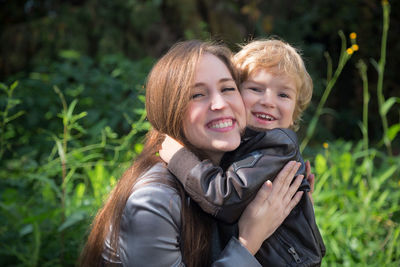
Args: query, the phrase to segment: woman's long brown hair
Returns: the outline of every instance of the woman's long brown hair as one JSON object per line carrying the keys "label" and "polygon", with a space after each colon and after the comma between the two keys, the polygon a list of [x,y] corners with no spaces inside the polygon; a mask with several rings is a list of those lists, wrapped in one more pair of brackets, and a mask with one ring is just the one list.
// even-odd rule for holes
{"label": "woman's long brown hair", "polygon": [[[205,42],[193,40],[179,43],[172,47],[155,65],[147,78],[146,89],[146,105],[147,117],[153,128],[147,135],[143,151],[135,160],[133,164],[122,176],[103,207],[97,214],[92,224],[92,228],[80,258],[80,266],[105,266],[102,256],[105,242],[108,237],[113,251],[118,251],[118,241],[121,217],[127,200],[132,192],[133,187],[140,175],[157,163],[162,161],[156,154],[160,149],[166,134],[183,143],[200,156],[200,151],[196,151],[186,140],[183,134],[182,124],[190,97],[190,93],[192,88],[197,64],[201,56],[206,53],[214,54],[226,65],[236,81],[238,76],[231,62],[231,52],[223,46]],[[190,267],[199,266],[205,266],[209,265],[211,239],[209,215],[205,214],[193,201],[189,201],[181,185],[177,182],[172,184],[179,192],[182,202],[181,250],[185,264]]]}

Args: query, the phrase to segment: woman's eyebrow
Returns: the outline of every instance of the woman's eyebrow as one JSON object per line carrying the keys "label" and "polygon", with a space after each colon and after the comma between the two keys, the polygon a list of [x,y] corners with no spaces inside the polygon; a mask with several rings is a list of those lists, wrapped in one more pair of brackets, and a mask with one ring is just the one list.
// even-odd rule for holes
{"label": "woman's eyebrow", "polygon": [[[220,83],[226,82],[228,81],[232,81],[234,82],[233,78],[222,78],[217,82]],[[193,87],[195,88],[198,87],[204,86],[207,84],[203,82],[197,82],[199,83],[195,83]]]}
{"label": "woman's eyebrow", "polygon": [[220,84],[222,82],[230,81],[234,81],[233,78],[229,78],[231,77],[227,78],[223,78],[219,80]]}

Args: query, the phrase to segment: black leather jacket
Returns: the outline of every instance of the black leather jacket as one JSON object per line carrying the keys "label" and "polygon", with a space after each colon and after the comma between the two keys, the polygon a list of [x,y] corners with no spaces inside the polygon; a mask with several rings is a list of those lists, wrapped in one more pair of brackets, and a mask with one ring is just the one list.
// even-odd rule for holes
{"label": "black leather jacket", "polygon": [[[238,236],[237,220],[250,201],[254,198],[260,187],[267,180],[273,180],[285,164],[291,160],[300,161],[302,165],[297,173],[306,176],[304,163],[299,152],[296,135],[293,131],[286,129],[274,129],[263,132],[247,130],[242,142],[237,150],[225,154],[221,162],[221,167],[215,166],[208,160],[201,161],[188,150],[183,149],[176,153],[169,163],[168,167],[182,183],[186,191],[199,205],[203,210],[219,219],[218,225],[221,235],[221,245],[226,244],[232,236]],[[257,260],[264,266],[319,266],[325,253],[325,247],[315,221],[313,206],[307,194],[303,194],[302,199],[276,231],[264,242],[256,255]],[[310,186],[306,178],[304,178],[299,190],[308,191]]]}
{"label": "black leather jacket", "polygon": [[[195,155],[188,150],[184,148],[180,150],[173,156],[168,165],[168,169],[181,181],[186,191],[199,205],[204,211],[214,216],[223,222],[230,223],[237,221],[241,214],[248,204],[255,196],[262,184],[269,179],[273,181],[279,172],[287,162],[293,160],[303,163],[296,174],[302,174],[306,177],[304,162],[299,151],[296,134],[291,130],[279,128],[262,132],[253,131],[247,128],[244,137],[239,148],[232,152],[226,153],[221,161],[221,166],[216,166],[209,160],[200,161]],[[311,188],[306,178],[304,178],[299,190],[307,191]]]}
{"label": "black leather jacket", "polygon": [[[154,166],[140,178],[127,202],[123,212],[120,228],[119,243],[120,247],[115,259],[111,260],[109,256],[116,252],[110,247],[108,240],[106,241],[103,256],[106,263],[113,263],[113,266],[185,266],[183,262],[180,247],[181,209],[181,199],[176,189],[167,183],[160,182],[160,179],[172,180],[176,179],[167,169],[164,164],[159,163]],[[219,250],[218,231],[215,227],[217,232],[213,232],[213,238],[212,243],[218,243],[217,247],[212,244],[212,254],[217,256],[213,260],[212,266],[255,266],[259,267],[261,265],[236,238],[232,237],[223,250]]]}

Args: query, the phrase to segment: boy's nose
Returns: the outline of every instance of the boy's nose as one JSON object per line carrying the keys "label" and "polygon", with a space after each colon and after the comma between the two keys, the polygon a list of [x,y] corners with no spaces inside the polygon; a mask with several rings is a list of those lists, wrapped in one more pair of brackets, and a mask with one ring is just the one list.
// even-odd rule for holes
{"label": "boy's nose", "polygon": [[263,106],[274,107],[275,105],[275,101],[273,93],[269,90],[267,89],[264,94],[261,98],[260,100],[260,104],[265,105]]}

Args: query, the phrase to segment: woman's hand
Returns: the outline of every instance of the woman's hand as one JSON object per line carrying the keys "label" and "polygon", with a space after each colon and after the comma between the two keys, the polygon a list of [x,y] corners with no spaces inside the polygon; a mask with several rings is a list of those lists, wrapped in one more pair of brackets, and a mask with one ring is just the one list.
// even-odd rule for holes
{"label": "woman's hand", "polygon": [[304,175],[298,175],[292,185],[290,185],[301,163],[291,161],[285,165],[272,184],[269,180],[263,184],[253,201],[245,209],[239,221],[239,240],[253,255],[258,251],[265,239],[272,235],[274,231],[278,228],[296,205],[300,201],[303,191],[297,192]]}
{"label": "woman's hand", "polygon": [[183,147],[183,145],[182,145],[174,139],[167,135],[166,136],[166,137],[162,144],[162,147],[160,151],[159,149],[159,154],[162,160],[163,160],[168,164],[171,159],[177,151]]}
{"label": "woman's hand", "polygon": [[311,166],[309,161],[307,161],[305,162],[306,170],[307,179],[310,185],[310,191],[308,193],[310,199],[312,203],[313,205],[314,203],[312,195],[313,191],[314,193],[315,179],[315,175],[311,173]]}

